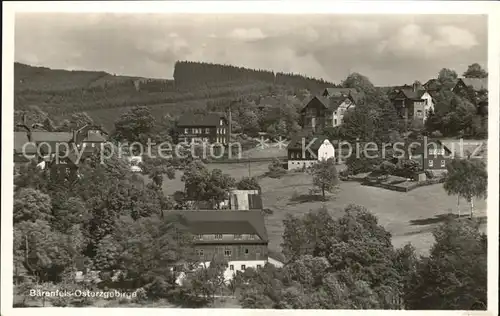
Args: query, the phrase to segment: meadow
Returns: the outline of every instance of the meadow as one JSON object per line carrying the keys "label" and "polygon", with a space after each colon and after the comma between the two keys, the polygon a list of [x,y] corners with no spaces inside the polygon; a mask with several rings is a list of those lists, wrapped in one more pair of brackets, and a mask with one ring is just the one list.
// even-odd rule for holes
{"label": "meadow", "polygon": [[[310,198],[309,191],[312,187],[312,179],[310,175],[300,172],[291,172],[279,179],[274,179],[262,176],[268,169],[268,162],[262,162],[249,164],[245,163],[221,164],[208,164],[209,169],[217,168],[237,179],[247,176],[260,176],[259,182],[262,188],[262,195],[264,207],[273,210],[272,214],[266,215],[266,225],[270,239],[269,248],[275,251],[280,251],[280,246],[284,229],[283,224],[286,214],[301,215],[325,206],[333,216],[341,216],[345,207],[350,204],[357,204],[365,207],[379,218],[379,223],[393,235],[393,245],[399,248],[410,241],[420,254],[426,254],[434,242],[432,231],[439,223],[443,222],[448,214],[457,214],[457,197],[447,195],[443,188],[442,184],[420,187],[407,193],[396,192],[374,187],[364,186],[357,182],[341,182],[338,191],[330,195],[328,202]],[[176,179],[164,181],[164,193],[170,194],[183,189],[182,173],[177,173]],[[481,219],[485,231],[486,213],[486,200],[475,201],[475,216]],[[467,202],[461,199],[460,204],[462,216],[468,215],[469,210]]]}

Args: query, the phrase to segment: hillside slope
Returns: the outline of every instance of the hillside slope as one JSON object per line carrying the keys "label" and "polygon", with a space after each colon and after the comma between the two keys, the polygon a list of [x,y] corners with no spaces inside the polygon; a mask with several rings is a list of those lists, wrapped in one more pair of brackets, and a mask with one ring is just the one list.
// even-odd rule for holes
{"label": "hillside slope", "polygon": [[295,74],[274,73],[270,71],[249,69],[235,66],[193,62],[178,62],[175,67],[173,80],[153,79],[125,76],[119,76],[100,71],[78,71],[58,70],[42,67],[35,67],[15,62],[14,72],[15,88],[14,109],[20,111],[35,106],[46,112],[57,121],[69,117],[72,113],[85,111],[98,123],[103,124],[107,129],[112,129],[113,123],[121,113],[137,105],[151,106],[157,116],[168,114],[176,116],[186,112],[203,110],[212,111],[223,110],[236,99],[247,98],[255,100],[259,98],[283,93],[292,94],[305,89],[315,93],[324,88],[334,86],[332,83]]}

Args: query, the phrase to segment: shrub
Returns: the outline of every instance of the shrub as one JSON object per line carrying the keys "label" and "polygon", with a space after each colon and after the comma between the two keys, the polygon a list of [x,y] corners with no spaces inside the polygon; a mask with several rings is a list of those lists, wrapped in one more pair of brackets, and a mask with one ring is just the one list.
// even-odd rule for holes
{"label": "shrub", "polygon": [[442,138],[443,136],[443,134],[439,131],[435,131],[431,133],[431,137],[436,138]]}
{"label": "shrub", "polygon": [[380,166],[380,170],[382,173],[383,174],[390,175],[394,174],[394,172],[396,169],[396,165],[388,161],[384,161]]}
{"label": "shrub", "polygon": [[274,178],[279,178],[286,174],[286,170],[283,167],[283,163],[277,158],[275,158],[270,164],[268,168],[269,169],[268,174],[269,177]]}

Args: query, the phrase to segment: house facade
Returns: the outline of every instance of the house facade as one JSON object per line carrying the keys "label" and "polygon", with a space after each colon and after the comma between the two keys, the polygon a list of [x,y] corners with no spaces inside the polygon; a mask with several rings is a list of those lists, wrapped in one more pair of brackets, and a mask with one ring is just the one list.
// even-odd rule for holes
{"label": "house facade", "polygon": [[329,127],[336,127],[342,124],[345,113],[350,109],[355,107],[357,100],[357,93],[355,89],[343,88],[326,88],[320,96],[314,96],[309,100],[301,111],[302,126],[317,132]]}
{"label": "house facade", "polygon": [[407,150],[405,151],[405,155],[409,155],[409,159],[413,160],[419,163],[422,171],[431,170],[446,170],[448,163],[453,159],[451,150],[447,147],[439,140],[434,140],[425,138],[424,140],[417,140],[407,144]]}
{"label": "house facade", "polygon": [[64,177],[71,176],[75,176],[78,168],[78,164],[100,149],[101,145],[107,141],[107,134],[99,126],[85,126],[77,130],[70,132],[57,132],[33,131],[28,126],[22,125],[26,131],[20,132],[14,132],[14,162],[16,167],[34,160],[42,168],[50,167],[51,176]]}
{"label": "house facade", "polygon": [[430,111],[434,111],[434,103],[431,94],[426,90],[420,89],[414,85],[413,87],[396,89],[391,93],[389,97],[399,116],[404,119],[411,120],[416,119],[425,122],[428,116]]}
{"label": "house facade", "polygon": [[308,137],[302,137],[298,136],[293,138],[288,145],[287,150],[288,159],[287,164],[288,170],[308,168],[323,159],[335,158],[335,149],[333,144],[323,135]]}
{"label": "house facade", "polygon": [[195,258],[200,264],[200,266],[210,266],[210,261],[216,258],[224,259],[227,263],[227,268],[224,274],[225,279],[229,280],[235,275],[237,271],[243,271],[250,267],[256,269],[263,267],[268,261],[268,237],[263,215],[260,211],[211,210],[193,211],[165,211],[168,213],[174,213],[182,217],[187,228],[194,237],[193,244],[193,250]]}
{"label": "house facade", "polygon": [[188,114],[181,116],[177,122],[176,129],[176,134],[177,142],[190,144],[201,143],[219,143],[225,145],[229,143],[229,125],[227,120],[223,115],[213,114]]}

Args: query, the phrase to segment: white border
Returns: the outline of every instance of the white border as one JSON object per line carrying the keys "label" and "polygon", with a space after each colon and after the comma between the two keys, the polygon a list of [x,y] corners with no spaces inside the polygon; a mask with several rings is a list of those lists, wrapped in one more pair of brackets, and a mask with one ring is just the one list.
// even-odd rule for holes
{"label": "white border", "polygon": [[[321,14],[339,13],[364,14],[482,14],[489,15],[488,29],[489,33],[488,41],[489,100],[489,111],[488,172],[489,176],[488,193],[488,240],[489,244],[488,269],[488,312],[434,311],[428,313],[443,315],[498,315],[498,191],[499,176],[498,161],[499,114],[500,42],[500,5],[496,2],[450,1],[437,2],[429,1],[402,2],[390,1],[360,1],[354,2],[332,1],[237,1],[161,2],[83,2],[3,2],[3,23],[2,122],[2,220],[1,309],[2,315],[9,316],[13,314],[26,315],[33,313],[40,314],[61,315],[69,312],[73,315],[83,315],[88,313],[125,314],[138,312],[153,315],[181,315],[187,312],[202,315],[254,315],[272,312],[263,310],[201,309],[194,310],[176,309],[121,309],[73,308],[69,309],[47,308],[12,309],[12,199],[13,167],[12,154],[13,108],[14,12],[109,12],[132,13],[226,13]],[[275,315],[290,315],[317,314],[330,315],[333,311],[323,310],[305,311],[283,310],[274,310]],[[370,315],[415,314],[426,313],[419,311],[369,311]],[[336,315],[363,315],[367,311],[345,310],[335,310]]]}

